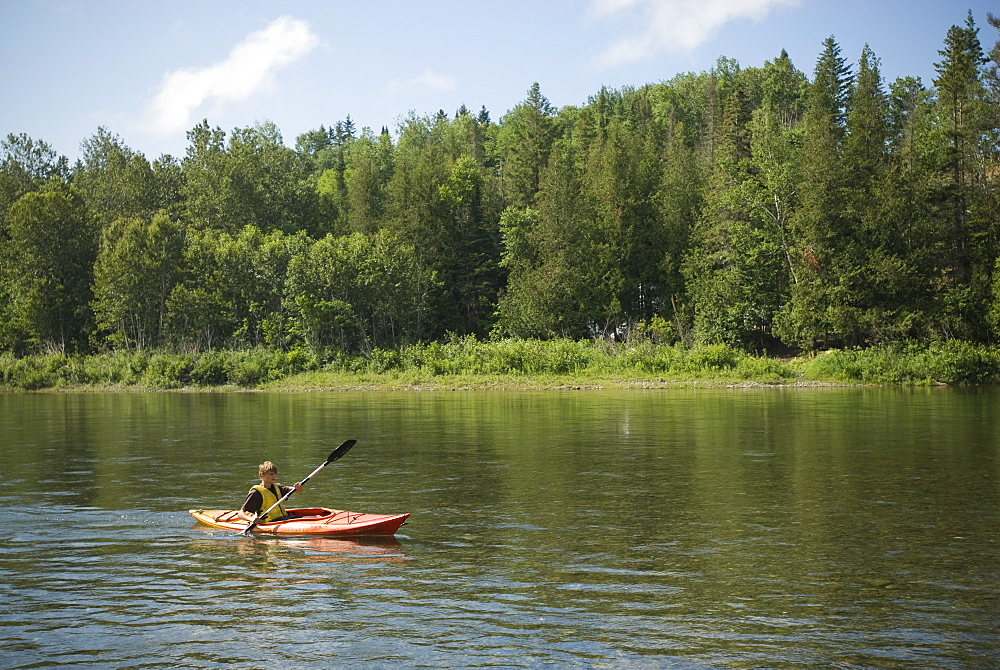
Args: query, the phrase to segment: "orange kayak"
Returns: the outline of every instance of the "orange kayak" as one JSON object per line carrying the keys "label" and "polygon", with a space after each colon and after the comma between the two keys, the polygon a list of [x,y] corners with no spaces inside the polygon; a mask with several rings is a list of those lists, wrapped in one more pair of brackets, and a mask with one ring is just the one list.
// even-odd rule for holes
{"label": "orange kayak", "polygon": [[[257,524],[251,532],[267,534],[330,536],[393,535],[409,517],[409,513],[388,515],[370,514],[316,507],[317,508],[287,508],[289,519]],[[244,531],[249,524],[238,516],[238,510],[188,510],[200,522],[213,527],[236,531]]]}

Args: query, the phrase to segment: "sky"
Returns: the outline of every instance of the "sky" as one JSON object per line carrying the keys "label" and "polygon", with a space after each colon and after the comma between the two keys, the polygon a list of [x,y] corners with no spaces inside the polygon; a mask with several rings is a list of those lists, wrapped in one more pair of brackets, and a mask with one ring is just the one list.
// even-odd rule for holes
{"label": "sky", "polygon": [[708,72],[720,56],[737,60],[741,67],[759,67],[786,49],[796,67],[811,77],[824,40],[833,35],[849,62],[856,63],[866,43],[876,53],[887,83],[901,76],[917,76],[930,86],[949,26],[963,25],[970,10],[987,52],[1000,36],[987,22],[987,12],[1000,10],[983,0],[512,0],[503,3],[395,0],[265,0],[170,0],[166,2],[102,0],[0,0],[0,135],[25,133],[76,161],[82,143],[103,127],[152,160],[164,154],[183,157],[188,146],[187,132],[203,120],[226,131],[273,121],[290,147],[301,134],[351,117],[357,128],[394,129],[408,115],[454,114],[463,104],[474,113],[485,107],[495,122],[524,99],[535,81],[553,106],[582,105],[603,86],[616,89],[666,81],[683,72]]}

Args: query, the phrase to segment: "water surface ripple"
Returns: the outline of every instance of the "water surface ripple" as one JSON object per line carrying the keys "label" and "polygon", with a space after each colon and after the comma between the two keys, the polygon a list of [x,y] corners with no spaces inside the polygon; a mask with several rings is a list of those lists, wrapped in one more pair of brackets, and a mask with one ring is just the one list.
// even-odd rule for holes
{"label": "water surface ripple", "polygon": [[[288,667],[465,668],[469,667],[758,668],[1000,668],[1000,474],[997,391],[943,389],[734,389],[662,391],[276,394],[79,394],[0,395],[0,466],[5,474],[0,551],[0,667]],[[245,537],[196,525],[186,509],[238,507],[261,459],[277,461],[282,482],[307,475],[343,438],[360,440],[348,456],[324,469],[293,502],[368,511],[413,513],[396,538],[342,539]]]}

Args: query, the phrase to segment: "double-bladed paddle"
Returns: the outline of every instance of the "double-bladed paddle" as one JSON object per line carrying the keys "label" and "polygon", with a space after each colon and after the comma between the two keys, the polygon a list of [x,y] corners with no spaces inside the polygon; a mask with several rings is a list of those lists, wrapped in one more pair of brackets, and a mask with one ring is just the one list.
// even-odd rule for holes
{"label": "double-bladed paddle", "polygon": [[[352,439],[346,441],[342,444],[329,455],[325,462],[318,467],[306,477],[299,482],[302,486],[327,465],[343,457],[355,444],[356,440]],[[249,523],[247,527],[239,534],[244,535],[248,534],[257,526],[258,521],[266,517],[268,513],[280,505],[294,493],[294,489],[287,493],[263,513],[259,513],[255,520]]]}

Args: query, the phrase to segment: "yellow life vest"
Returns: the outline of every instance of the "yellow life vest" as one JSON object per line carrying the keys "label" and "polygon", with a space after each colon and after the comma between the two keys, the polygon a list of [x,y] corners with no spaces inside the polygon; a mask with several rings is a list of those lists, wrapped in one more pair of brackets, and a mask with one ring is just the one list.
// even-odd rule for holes
{"label": "yellow life vest", "polygon": [[[280,498],[275,496],[275,493],[262,485],[253,485],[252,489],[258,491],[262,497],[262,503],[258,514],[262,514],[273,506],[278,502]],[[270,511],[266,518],[259,519],[260,522],[268,522],[287,515],[285,508],[279,504]],[[280,489],[276,484],[275,486],[280,494]]]}

